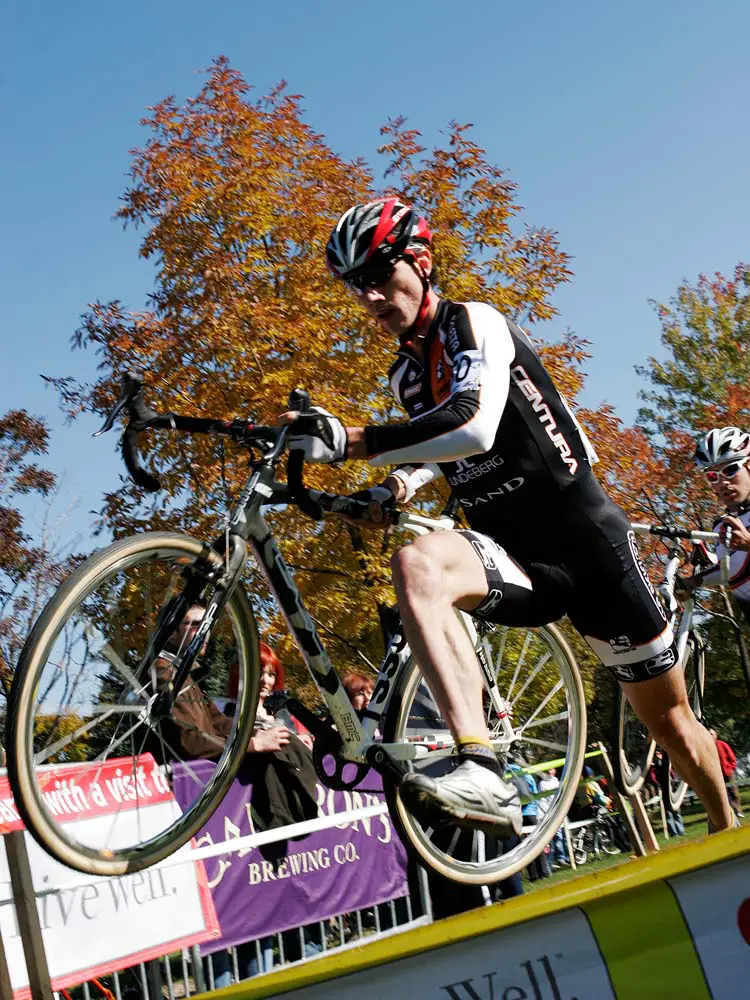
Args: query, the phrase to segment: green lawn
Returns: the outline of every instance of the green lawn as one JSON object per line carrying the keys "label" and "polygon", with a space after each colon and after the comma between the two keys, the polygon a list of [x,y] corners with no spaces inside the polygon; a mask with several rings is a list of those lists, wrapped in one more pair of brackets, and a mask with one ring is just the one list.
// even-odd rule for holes
{"label": "green lawn", "polygon": [[[681,812],[686,832],[684,837],[664,839],[660,814],[651,811],[650,817],[661,850],[675,849],[690,840],[705,836],[707,832],[707,817],[700,804],[692,803]],[[580,866],[574,871],[567,867],[555,871],[547,878],[530,882],[526,873],[523,878],[525,892],[531,892],[620,864],[628,863],[633,858],[624,854],[619,854],[594,860]],[[745,818],[741,820],[743,825],[750,825],[750,785],[740,790]]]}

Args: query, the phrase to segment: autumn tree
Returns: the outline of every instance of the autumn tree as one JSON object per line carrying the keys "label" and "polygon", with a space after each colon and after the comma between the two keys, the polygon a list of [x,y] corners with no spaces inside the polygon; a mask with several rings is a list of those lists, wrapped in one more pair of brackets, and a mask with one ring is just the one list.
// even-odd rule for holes
{"label": "autumn tree", "polygon": [[[299,385],[348,424],[360,424],[397,415],[385,378],[394,347],[341,284],[330,279],[323,264],[324,245],[334,221],[350,204],[386,193],[399,194],[430,216],[440,290],[451,298],[484,300],[527,326],[554,317],[553,291],[570,277],[569,260],[552,231],[522,223],[515,185],[472,139],[469,125],[451,122],[440,145],[430,151],[401,117],[392,119],[381,129],[385,187],[365,160],[344,161],[303,119],[300,99],[281,86],[267,97],[257,97],[222,57],[214,63],[199,94],[180,105],[170,97],[149,110],[146,144],[133,151],[130,179],[117,217],[144,233],[139,253],[155,266],[155,286],[145,309],[131,312],[119,301],[93,303],[74,337],[74,347],[96,352],[100,377],[89,385],[65,377],[54,380],[71,417],[84,410],[103,415],[116,397],[121,374],[135,366],[146,376],[147,397],[157,409],[225,417],[242,415],[269,423],[284,408],[288,392]],[[284,549],[313,613],[323,622],[337,663],[357,663],[354,645],[377,662],[381,651],[374,609],[392,602],[387,555],[392,545],[379,533],[361,533],[338,521],[314,526],[297,513],[282,515]],[[118,536],[139,529],[177,528],[211,536],[229,495],[237,496],[246,475],[241,453],[219,462],[216,442],[161,434],[148,440],[149,460],[164,482],[164,492],[149,500],[125,478],[104,499],[101,524]],[[642,433],[625,430],[607,409],[582,414],[586,422],[612,439],[602,447],[602,469],[620,483],[623,439],[643,450],[631,462],[640,476],[648,448]],[[585,345],[570,336],[541,349],[572,404],[581,386]],[[310,468],[312,486],[350,491],[376,478],[365,463],[351,463],[342,470]],[[257,605],[266,634],[282,636],[285,631],[262,598]],[[439,485],[420,492],[420,506],[438,502]],[[263,584],[253,578],[249,589],[261,595]]]}
{"label": "autumn tree", "polygon": [[[36,461],[47,453],[49,432],[45,422],[23,410],[11,410],[0,418],[0,682],[7,697],[13,669],[29,630],[66,568],[68,560],[62,556],[54,525],[50,524],[49,506],[45,504],[53,495],[56,483],[56,477]],[[40,499],[41,525],[29,527],[20,504]]]}
{"label": "autumn tree", "polygon": [[[713,427],[736,425],[750,429],[750,266],[739,263],[730,278],[717,273],[710,277],[701,274],[695,283],[683,282],[668,304],[654,303],[661,327],[661,342],[666,356],[662,359],[651,358],[638,370],[650,386],[641,393],[643,404],[637,421],[651,441],[665,472],[652,487],[658,505],[680,524],[710,528],[714,516],[721,512],[713,490],[703,476],[696,474],[693,456],[696,438]],[[736,634],[721,618],[704,621],[710,648],[707,685],[707,707],[710,721],[727,728],[741,744],[750,748],[750,713],[747,709],[747,695],[738,658]],[[707,604],[721,613],[727,610],[720,596],[714,592]]]}
{"label": "autumn tree", "polygon": [[669,303],[654,303],[661,327],[661,340],[666,356],[663,360],[652,357],[638,371],[651,386],[640,394],[644,404],[639,411],[638,424],[649,436],[669,472],[665,485],[671,503],[694,521],[698,517],[709,517],[716,507],[713,494],[701,477],[695,476],[692,458],[696,438],[712,427],[734,424],[750,427],[750,265],[738,264],[731,279],[717,273],[711,277],[700,275],[695,283],[683,282]]}

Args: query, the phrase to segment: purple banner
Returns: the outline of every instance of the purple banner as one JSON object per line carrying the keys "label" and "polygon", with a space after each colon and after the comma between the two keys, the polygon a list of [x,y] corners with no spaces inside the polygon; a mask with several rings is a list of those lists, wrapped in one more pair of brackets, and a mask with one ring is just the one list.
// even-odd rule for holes
{"label": "purple banner", "polygon": [[[406,853],[394,830],[388,812],[371,818],[329,828],[299,839],[206,860],[208,878],[223,937],[207,943],[202,949],[206,953],[407,895]],[[241,771],[218,809],[196,839],[197,846],[206,846],[257,832],[251,813],[252,788]],[[337,792],[316,783],[315,792],[319,816],[328,816],[384,801],[380,776],[371,771],[355,792]],[[187,772],[175,769],[174,792],[181,806],[194,800],[196,784]],[[189,768],[204,780],[215,765],[209,761],[194,761]]]}

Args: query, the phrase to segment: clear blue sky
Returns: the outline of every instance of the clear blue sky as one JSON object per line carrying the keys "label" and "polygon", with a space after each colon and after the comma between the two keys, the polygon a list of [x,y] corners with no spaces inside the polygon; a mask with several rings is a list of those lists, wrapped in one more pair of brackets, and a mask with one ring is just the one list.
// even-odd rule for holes
{"label": "clear blue sky", "polygon": [[287,0],[282,5],[235,0],[109,3],[9,0],[0,23],[0,125],[2,137],[0,220],[0,327],[4,349],[1,409],[20,406],[47,417],[53,428],[50,467],[65,475],[64,499],[79,503],[70,527],[85,531],[86,515],[120,473],[112,438],[92,440],[92,417],[65,428],[52,392],[44,389],[39,373],[84,377],[93,370],[94,358],[69,349],[69,339],[89,301],[120,297],[129,308],[141,309],[151,285],[150,268],[136,257],[138,236],[113,222],[132,148],[147,138],[138,122],[146,107],[171,92],[184,100],[202,85],[198,71],[223,53],[262,94],[284,77],[303,96],[308,120],[342,155],[374,157],[380,123],[403,112],[431,145],[451,118],[475,123],[474,138],[517,183],[526,221],[558,229],[563,247],[574,256],[575,279],[555,299],[561,315],[541,332],[553,338],[569,327],[593,343],[585,403],[609,400],[627,423],[634,419],[640,382],[632,367],[659,349],[657,323],[647,299],[668,299],[682,278],[731,267],[750,255],[748,46],[750,7],[746,0],[664,0],[623,4],[533,2],[414,0],[382,5],[323,0]]}

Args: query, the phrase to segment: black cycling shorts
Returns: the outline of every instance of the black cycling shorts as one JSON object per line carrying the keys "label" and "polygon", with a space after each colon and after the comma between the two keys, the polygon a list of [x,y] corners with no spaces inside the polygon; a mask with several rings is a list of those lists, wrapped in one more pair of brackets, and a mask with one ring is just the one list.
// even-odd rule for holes
{"label": "black cycling shorts", "polygon": [[522,545],[517,541],[499,540],[471,530],[462,532],[484,566],[489,594],[471,614],[492,623],[516,626],[539,626],[561,618],[565,613],[604,665],[610,668],[618,680],[630,682],[647,680],[668,671],[677,660],[672,628],[641,563],[633,531],[624,513],[608,498],[592,475],[564,492],[554,507],[554,518],[545,517],[537,526],[534,543]]}

